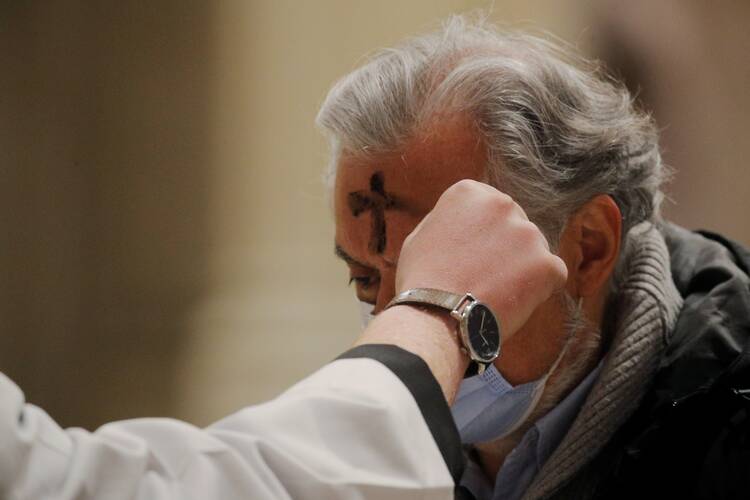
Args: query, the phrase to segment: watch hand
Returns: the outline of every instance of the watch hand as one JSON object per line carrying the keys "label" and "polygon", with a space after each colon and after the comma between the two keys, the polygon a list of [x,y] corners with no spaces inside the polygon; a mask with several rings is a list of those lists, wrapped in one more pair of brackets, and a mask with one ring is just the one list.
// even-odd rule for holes
{"label": "watch hand", "polygon": [[485,317],[485,312],[484,314],[483,312],[481,321],[479,334],[483,341],[484,341],[485,345],[489,345],[486,339],[483,334],[484,330],[483,328]]}

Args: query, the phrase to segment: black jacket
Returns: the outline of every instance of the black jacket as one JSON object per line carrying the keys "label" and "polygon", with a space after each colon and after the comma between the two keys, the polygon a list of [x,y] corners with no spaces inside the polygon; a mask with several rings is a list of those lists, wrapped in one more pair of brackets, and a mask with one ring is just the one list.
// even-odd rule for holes
{"label": "black jacket", "polygon": [[684,304],[666,347],[653,383],[638,409],[605,446],[599,455],[555,494],[554,498],[604,498],[608,499],[685,498],[707,499],[722,498],[750,499],[750,277],[750,253],[739,245],[715,234],[706,232],[692,233],[672,225],[663,228],[670,254],[673,279],[684,300]]}

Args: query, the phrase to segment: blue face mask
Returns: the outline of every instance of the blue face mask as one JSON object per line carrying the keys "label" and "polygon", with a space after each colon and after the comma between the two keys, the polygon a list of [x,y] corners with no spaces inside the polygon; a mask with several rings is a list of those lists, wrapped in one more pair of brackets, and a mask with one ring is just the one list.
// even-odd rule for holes
{"label": "blue face mask", "polygon": [[[529,416],[536,407],[543,392],[550,374],[555,370],[567,349],[571,335],[548,372],[538,380],[515,386],[511,385],[492,364],[482,374],[463,379],[451,410],[463,442],[468,443],[487,442],[507,436],[518,428]],[[372,313],[374,305],[359,301],[360,315],[363,330],[374,317]]]}
{"label": "blue face mask", "polygon": [[364,330],[372,320],[375,316],[371,313],[374,309],[374,305],[361,301],[359,301],[360,317],[362,328]]}
{"label": "blue face mask", "polygon": [[463,443],[477,443],[491,441],[505,437],[519,428],[527,419],[538,404],[550,374],[554,371],[565,353],[570,342],[570,336],[554,363],[544,376],[537,380],[514,386],[507,381],[494,365],[490,365],[482,374],[466,378],[462,382],[451,410]]}

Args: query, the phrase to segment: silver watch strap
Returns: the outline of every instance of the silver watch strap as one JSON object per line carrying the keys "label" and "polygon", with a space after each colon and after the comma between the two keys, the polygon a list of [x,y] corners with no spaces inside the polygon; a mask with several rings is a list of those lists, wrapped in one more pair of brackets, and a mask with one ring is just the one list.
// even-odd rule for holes
{"label": "silver watch strap", "polygon": [[395,297],[387,304],[386,308],[400,304],[430,304],[441,308],[446,309],[452,313],[458,313],[462,304],[466,302],[472,302],[477,300],[469,293],[462,295],[431,288],[417,288],[405,291]]}

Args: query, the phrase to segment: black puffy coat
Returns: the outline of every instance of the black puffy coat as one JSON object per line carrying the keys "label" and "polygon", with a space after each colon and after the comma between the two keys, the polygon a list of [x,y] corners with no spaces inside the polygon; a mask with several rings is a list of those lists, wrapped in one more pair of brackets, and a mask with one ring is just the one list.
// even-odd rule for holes
{"label": "black puffy coat", "polygon": [[693,233],[669,224],[663,230],[670,253],[672,274],[677,288],[685,300],[674,330],[668,340],[654,381],[638,409],[605,446],[599,455],[555,494],[554,498],[644,499],[648,498],[707,499],[750,499],[750,252],[735,243],[715,234],[705,232]]}

